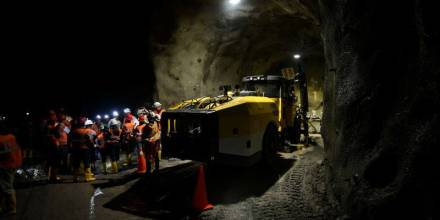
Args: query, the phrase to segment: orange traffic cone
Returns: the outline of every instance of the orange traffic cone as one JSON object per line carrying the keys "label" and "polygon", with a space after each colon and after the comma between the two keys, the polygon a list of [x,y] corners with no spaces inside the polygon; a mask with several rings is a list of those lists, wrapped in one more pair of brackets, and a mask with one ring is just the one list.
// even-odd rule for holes
{"label": "orange traffic cone", "polygon": [[147,167],[146,160],[144,156],[144,152],[143,154],[142,148],[139,153],[138,160],[138,168],[137,172],[141,174],[146,173]]}
{"label": "orange traffic cone", "polygon": [[206,188],[204,170],[203,166],[202,164],[199,168],[197,180],[194,194],[192,203],[192,207],[196,210],[195,211],[201,212],[212,208],[215,207],[208,202]]}

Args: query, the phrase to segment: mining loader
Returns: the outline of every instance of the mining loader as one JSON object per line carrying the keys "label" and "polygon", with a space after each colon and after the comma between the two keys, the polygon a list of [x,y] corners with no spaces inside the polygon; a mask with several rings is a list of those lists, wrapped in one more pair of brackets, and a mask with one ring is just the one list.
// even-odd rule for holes
{"label": "mining loader", "polygon": [[162,132],[161,138],[164,156],[201,161],[208,163],[227,164],[241,166],[249,166],[261,160],[269,162],[275,159],[280,148],[284,146],[284,142],[291,143],[299,143],[301,133],[308,141],[308,133],[306,111],[307,113],[307,100],[302,100],[301,105],[294,91],[296,87],[300,87],[300,97],[307,97],[307,86],[304,75],[300,73],[294,74],[293,69],[289,71],[284,71],[282,75],[255,75],[247,76],[242,79],[242,87],[237,86],[232,91],[230,86],[222,86],[223,94],[213,97],[202,97],[184,101],[170,108],[162,114],[161,124]]}

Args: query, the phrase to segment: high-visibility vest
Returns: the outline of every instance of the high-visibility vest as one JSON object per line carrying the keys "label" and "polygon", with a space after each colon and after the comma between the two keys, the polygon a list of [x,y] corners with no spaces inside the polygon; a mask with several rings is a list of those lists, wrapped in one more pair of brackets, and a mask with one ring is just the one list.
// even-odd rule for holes
{"label": "high-visibility vest", "polygon": [[22,159],[21,150],[16,140],[15,136],[11,134],[6,134],[8,135],[0,135],[0,167],[3,168],[16,168],[20,167],[22,163]]}
{"label": "high-visibility vest", "polygon": [[135,123],[134,125],[134,122],[130,122],[128,123],[124,123],[124,127],[127,129],[127,133],[131,133],[133,131]]}
{"label": "high-visibility vest", "polygon": [[136,140],[140,142],[141,140],[142,142],[142,138],[143,130],[146,125],[147,124],[141,124],[143,125],[138,125],[136,128],[136,132],[135,134]]}
{"label": "high-visibility vest", "polygon": [[97,137],[97,143],[98,147],[102,149],[105,148],[105,142],[104,133],[102,132],[98,134]]}
{"label": "high-visibility vest", "polygon": [[60,135],[58,139],[58,142],[60,146],[64,146],[68,144],[68,136],[66,132],[62,131],[61,133],[60,131]]}
{"label": "high-visibility vest", "polygon": [[109,141],[113,143],[119,142],[120,141],[121,131],[119,128],[113,128],[115,129],[110,129],[110,133],[111,133],[110,139]]}
{"label": "high-visibility vest", "polygon": [[92,146],[89,145],[94,143],[93,142],[94,136],[96,136],[96,132],[89,128],[78,128],[74,130],[71,137],[72,145],[73,148],[80,148],[85,149]]}
{"label": "high-visibility vest", "polygon": [[158,127],[158,123],[154,122],[156,123],[149,124],[149,125],[144,127],[143,130],[143,134],[144,138],[149,138],[153,141],[156,141],[160,139],[160,131]]}
{"label": "high-visibility vest", "polygon": [[143,130],[146,125],[147,124],[143,124],[141,125],[140,125],[136,127],[137,133],[137,135],[142,135]]}

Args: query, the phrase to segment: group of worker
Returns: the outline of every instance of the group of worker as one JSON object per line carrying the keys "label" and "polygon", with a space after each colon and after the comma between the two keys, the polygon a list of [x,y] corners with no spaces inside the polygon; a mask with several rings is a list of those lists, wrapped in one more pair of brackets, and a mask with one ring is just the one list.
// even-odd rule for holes
{"label": "group of worker", "polygon": [[[161,115],[164,110],[159,102],[155,102],[152,109],[140,108],[137,113],[137,117],[132,113],[130,109],[124,109],[124,114],[121,118],[118,113],[114,112],[112,119],[98,117],[93,121],[85,117],[79,117],[74,120],[70,119],[64,115],[50,110],[49,115],[44,127],[44,143],[47,155],[48,173],[50,182],[56,182],[60,181],[58,174],[60,170],[64,170],[73,171],[74,181],[79,181],[81,170],[81,164],[83,167],[84,178],[87,182],[96,180],[94,172],[100,169],[96,166],[97,158],[101,157],[102,166],[101,170],[103,174],[119,172],[120,152],[125,153],[126,157],[124,165],[128,166],[132,165],[133,154],[143,154],[149,166],[147,166],[147,173],[159,170],[159,162],[161,149],[160,140],[160,121]],[[107,163],[108,159],[111,163],[111,170],[107,169]]]}
{"label": "group of worker", "polygon": [[[57,112],[51,110],[40,126],[41,143],[50,182],[57,182],[61,180],[58,175],[59,171],[72,172],[74,181],[79,181],[82,165],[85,182],[96,180],[93,171],[97,171],[96,162],[100,155],[103,174],[119,172],[120,153],[124,152],[126,156],[125,165],[129,166],[132,162],[132,157],[135,152],[144,157],[148,164],[145,172],[148,174],[159,170],[159,163],[161,150],[160,139],[160,119],[164,110],[159,102],[155,102],[151,108],[138,108],[137,117],[129,110],[125,108],[123,118],[115,111],[111,119],[107,117],[98,117],[93,121],[85,117],[80,117],[73,119],[65,114],[63,109]],[[0,217],[16,214],[16,198],[13,185],[16,172],[28,155],[29,146],[22,149],[18,143],[27,144],[25,140],[18,141],[13,130],[14,125],[8,122],[4,117],[0,117]],[[107,160],[111,160],[111,170],[107,170]]]}

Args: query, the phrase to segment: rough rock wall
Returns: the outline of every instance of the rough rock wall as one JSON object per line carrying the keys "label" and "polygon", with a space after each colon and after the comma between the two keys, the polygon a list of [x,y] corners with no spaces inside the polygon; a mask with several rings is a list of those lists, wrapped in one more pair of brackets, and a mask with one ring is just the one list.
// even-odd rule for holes
{"label": "rough rock wall", "polygon": [[190,98],[208,95],[217,95],[220,85],[238,85],[243,75],[251,74],[280,73],[280,68],[291,62],[293,53],[298,52],[302,53],[306,63],[314,66],[310,70],[310,77],[312,88],[317,88],[310,92],[318,101],[317,107],[321,101],[319,88],[322,88],[323,62],[323,51],[319,33],[319,27],[318,20],[313,11],[299,1],[279,0],[243,0],[238,6],[232,6],[225,1],[174,0],[162,4],[152,22],[160,26],[172,26],[174,30],[155,30],[153,38],[153,50],[157,92],[160,100],[166,103],[179,101]]}
{"label": "rough rock wall", "polygon": [[439,189],[438,153],[440,132],[439,113],[439,62],[440,54],[438,21],[440,20],[439,13],[435,11],[434,3],[413,0],[403,1],[322,1],[321,6],[322,33],[328,71],[325,77],[325,87],[324,134],[329,178],[328,183],[332,188],[334,197],[341,203],[342,211],[354,219],[438,219]]}

